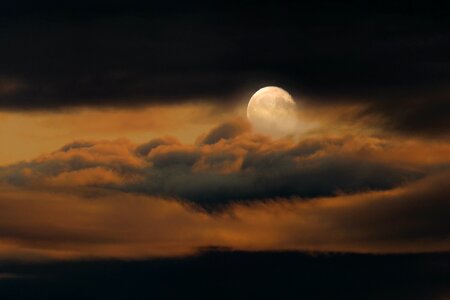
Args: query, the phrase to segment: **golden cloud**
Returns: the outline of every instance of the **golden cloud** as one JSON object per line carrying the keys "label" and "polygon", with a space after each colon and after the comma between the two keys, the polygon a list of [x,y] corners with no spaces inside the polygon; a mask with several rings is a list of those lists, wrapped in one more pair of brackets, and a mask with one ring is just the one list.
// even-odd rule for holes
{"label": "golden cloud", "polygon": [[187,144],[168,136],[153,139],[146,143],[138,144],[125,139],[92,141],[82,140],[70,143],[55,151],[26,162],[21,162],[0,168],[0,257],[25,259],[97,257],[139,258],[192,254],[200,248],[214,246],[243,250],[288,250],[365,252],[376,253],[450,251],[449,226],[449,167],[448,143],[408,139],[402,140],[375,135],[330,135],[318,134],[297,140],[291,138],[275,139],[253,133],[244,120],[236,119],[226,122],[201,135],[194,144]]}
{"label": "golden cloud", "polygon": [[444,183],[450,179],[450,173],[446,172],[390,191],[364,193],[317,199],[305,202],[294,199],[270,199],[247,205],[235,204],[220,213],[210,214],[203,211],[195,210],[179,201],[92,188],[48,192],[41,189],[20,189],[3,186],[0,191],[0,255],[4,258],[34,259],[94,257],[138,258],[161,256],[187,255],[203,247],[216,246],[242,250],[290,250],[385,253],[408,252],[449,251],[450,247],[448,216],[450,215],[448,194],[450,190]]}

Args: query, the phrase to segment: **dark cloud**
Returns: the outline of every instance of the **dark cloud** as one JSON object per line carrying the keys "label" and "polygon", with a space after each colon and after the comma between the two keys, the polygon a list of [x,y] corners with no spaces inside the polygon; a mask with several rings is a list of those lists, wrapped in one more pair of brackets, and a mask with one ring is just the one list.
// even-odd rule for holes
{"label": "dark cloud", "polygon": [[63,146],[60,150],[66,152],[67,152],[73,149],[86,148],[88,148],[94,146],[94,144],[93,142],[83,141],[76,141],[71,143],[70,143]]}
{"label": "dark cloud", "polygon": [[[122,191],[143,193],[149,195],[176,198],[209,209],[222,208],[233,202],[250,201],[280,197],[286,198],[295,197],[306,199],[334,195],[341,193],[354,193],[370,190],[385,190],[422,177],[432,172],[432,165],[439,165],[439,160],[428,166],[417,163],[414,156],[410,161],[401,151],[398,155],[388,141],[365,137],[349,136],[337,138],[310,138],[298,142],[288,139],[272,140],[267,137],[253,134],[242,120],[233,120],[218,126],[200,138],[198,145],[186,145],[171,137],[158,138],[141,145],[136,145],[125,140],[92,142],[73,142],[52,153],[40,156],[36,159],[0,168],[0,180],[22,186],[85,186],[118,189]],[[403,161],[398,161],[398,156],[402,156]]]}
{"label": "dark cloud", "polygon": [[352,201],[352,208],[332,211],[325,208],[323,212],[329,219],[333,219],[335,225],[351,236],[362,241],[366,239],[376,244],[383,245],[389,245],[392,241],[403,242],[412,246],[419,241],[427,242],[433,240],[445,244],[450,232],[450,202],[449,197],[450,189],[447,183],[450,178],[450,172],[443,172],[399,189],[379,194],[355,195],[354,199],[359,198],[359,201]]}
{"label": "dark cloud", "polygon": [[200,142],[202,144],[213,144],[218,143],[222,139],[227,140],[235,137],[250,129],[248,123],[240,121],[231,121],[222,124],[217,127],[212,129]]}
{"label": "dark cloud", "polygon": [[105,185],[98,189],[85,184],[72,189],[68,181],[56,188],[48,185],[13,187],[0,185],[0,258],[25,260],[59,258],[71,259],[85,257],[141,258],[193,254],[200,248],[214,246],[242,250],[294,250],[331,252],[395,253],[439,252],[449,250],[449,184],[450,174],[447,170],[387,191],[363,191],[352,195],[344,194],[307,201],[297,198],[262,199],[258,202],[232,204],[222,211],[211,214],[201,210],[195,210],[181,202],[169,198],[153,197],[117,191]]}
{"label": "dark cloud", "polygon": [[440,138],[448,136],[450,125],[450,89],[445,89],[440,91],[432,91],[427,95],[410,95],[404,96],[397,101],[393,101],[375,102],[371,104],[362,115],[375,115],[380,117],[383,124],[386,128],[413,135],[435,137]]}
{"label": "dark cloud", "polygon": [[449,103],[448,93],[441,91],[449,82],[450,25],[445,10],[433,5],[406,1],[400,4],[337,4],[331,1],[322,1],[306,4],[299,3],[255,4],[250,2],[213,5],[204,1],[193,3],[146,4],[137,1],[129,4],[109,3],[80,3],[70,5],[47,1],[40,4],[19,5],[8,2],[3,3],[0,38],[7,47],[0,49],[1,78],[0,91],[0,108],[6,110],[41,110],[80,106],[131,106],[207,99],[221,103],[239,100],[234,95],[242,90],[252,90],[266,84],[281,85],[297,96],[307,95],[315,101],[332,105],[345,101],[367,104],[370,110],[386,118],[391,124],[390,128],[409,133],[448,133]]}
{"label": "dark cloud", "polygon": [[159,146],[163,145],[180,144],[178,140],[172,137],[164,137],[162,138],[153,139],[147,143],[140,145],[136,148],[136,153],[139,155],[143,156],[147,156],[148,155],[150,151]]}
{"label": "dark cloud", "polygon": [[95,257],[140,258],[193,254],[198,248],[215,246],[241,250],[297,250],[384,253],[432,252],[449,250],[449,172],[448,145],[421,139],[409,140],[369,135],[346,135],[330,136],[317,134],[300,140],[290,138],[274,139],[253,133],[243,120],[237,119],[221,124],[200,137],[196,144],[185,144],[172,137],[161,137],[139,145],[126,140],[74,141],[51,153],[43,154],[34,159],[0,167],[0,259],[34,259]]}

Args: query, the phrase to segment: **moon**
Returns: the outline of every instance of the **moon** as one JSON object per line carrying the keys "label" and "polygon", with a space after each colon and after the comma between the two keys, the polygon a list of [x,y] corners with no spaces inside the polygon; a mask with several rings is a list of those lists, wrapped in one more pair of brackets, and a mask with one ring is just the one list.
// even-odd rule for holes
{"label": "moon", "polygon": [[265,134],[267,134],[278,137],[294,134],[297,126],[297,109],[296,104],[291,95],[282,88],[274,86],[268,86],[258,90],[251,98],[248,104],[247,111],[247,117],[255,131]]}

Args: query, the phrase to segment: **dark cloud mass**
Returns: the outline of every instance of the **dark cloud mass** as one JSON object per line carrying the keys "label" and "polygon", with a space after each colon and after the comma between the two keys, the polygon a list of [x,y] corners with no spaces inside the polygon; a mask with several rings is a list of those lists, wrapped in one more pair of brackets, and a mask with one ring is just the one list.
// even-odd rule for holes
{"label": "dark cloud mass", "polygon": [[212,5],[204,1],[189,3],[146,4],[140,1],[125,4],[113,3],[92,4],[83,2],[72,5],[49,1],[19,5],[9,1],[2,3],[0,39],[5,46],[0,49],[0,108],[6,110],[42,110],[79,106],[130,106],[206,99],[220,103],[239,100],[235,95],[242,90],[252,90],[266,84],[278,84],[285,87],[295,95],[306,95],[315,101],[332,105],[343,101],[368,105],[369,112],[384,117],[389,128],[408,133],[447,134],[450,116],[448,86],[450,75],[450,25],[448,11],[435,5],[408,1],[394,4],[389,1],[378,4],[336,3],[332,1],[317,1],[308,4],[292,1],[273,4],[245,2]]}
{"label": "dark cloud mass", "polygon": [[236,202],[281,197],[298,197],[306,199],[346,192],[351,193],[370,190],[385,190],[424,176],[430,171],[411,163],[400,164],[377,160],[377,156],[384,151],[383,140],[367,141],[360,137],[352,136],[336,138],[310,138],[297,142],[290,139],[273,140],[267,137],[253,134],[245,122],[239,119],[226,122],[200,137],[198,145],[186,145],[171,137],[158,138],[141,145],[136,145],[125,140],[90,142],[76,142],[63,146],[60,150],[39,157],[31,161],[14,164],[0,169],[0,179],[15,185],[26,186],[45,185],[105,187],[130,192],[137,192],[155,196],[174,197],[210,209],[220,208],[232,202]]}
{"label": "dark cloud mass", "polygon": [[0,260],[12,258],[21,260],[95,258],[140,258],[189,255],[204,247],[216,246],[240,250],[286,250],[355,252],[360,253],[397,253],[449,251],[449,193],[450,163],[448,145],[426,140],[400,140],[396,137],[383,137],[364,134],[338,135],[316,134],[297,140],[290,138],[275,139],[252,132],[250,127],[243,119],[232,119],[217,126],[199,137],[195,143],[187,144],[167,135],[142,144],[136,144],[127,140],[74,141],[53,152],[0,168]]}
{"label": "dark cloud mass", "polygon": [[226,140],[237,136],[249,129],[248,123],[244,122],[235,121],[233,122],[227,122],[211,130],[205,137],[201,139],[200,143],[209,145],[214,144],[218,142],[222,139]]}

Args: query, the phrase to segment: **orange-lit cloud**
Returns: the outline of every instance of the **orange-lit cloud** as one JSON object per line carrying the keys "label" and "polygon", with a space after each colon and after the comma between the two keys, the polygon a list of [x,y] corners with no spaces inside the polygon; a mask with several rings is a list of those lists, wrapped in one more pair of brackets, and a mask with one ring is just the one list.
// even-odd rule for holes
{"label": "orange-lit cloud", "polygon": [[111,108],[97,109],[80,108],[75,110],[24,112],[0,112],[0,119],[2,123],[0,130],[0,140],[4,146],[0,148],[0,165],[22,160],[34,158],[37,154],[51,151],[68,141],[90,139],[96,140],[120,138],[124,136],[136,142],[144,142],[151,138],[156,138],[163,132],[168,135],[174,135],[184,142],[193,142],[199,134],[207,130],[215,123],[227,118],[227,111],[220,111],[214,106],[206,104],[197,105],[189,104],[157,106],[126,109]]}
{"label": "orange-lit cloud", "polygon": [[289,250],[371,252],[375,253],[398,252],[450,251],[448,217],[450,212],[448,199],[449,187],[445,184],[450,178],[449,172],[386,192],[368,192],[355,195],[316,199],[312,202],[303,202],[298,199],[274,199],[248,205],[237,204],[220,213],[210,214],[193,209],[177,201],[95,189],[87,189],[64,191],[21,190],[9,187],[1,188],[0,213],[0,255],[4,257],[26,259],[89,257],[112,257],[135,258],[190,254],[203,247],[217,246],[243,250]]}
{"label": "orange-lit cloud", "polygon": [[185,200],[211,210],[235,202],[277,197],[295,197],[310,198],[371,190],[385,190],[432,174],[437,169],[447,168],[450,158],[446,151],[450,147],[444,143],[428,142],[417,140],[401,140],[372,135],[315,135],[298,140],[290,138],[276,139],[254,134],[244,120],[234,119],[217,126],[199,137],[195,144],[186,144],[176,138],[167,136],[153,139],[146,143],[137,144],[125,139],[92,141],[83,140],[70,143],[56,151],[42,155],[33,160],[14,164],[0,168],[0,180],[16,185],[28,187],[46,185],[100,187],[155,196],[172,197]]}
{"label": "orange-lit cloud", "polygon": [[92,141],[84,140],[76,141],[27,162],[21,162],[0,168],[0,181],[3,185],[0,192],[0,256],[21,259],[88,257],[122,257],[130,258],[190,254],[203,247],[217,246],[243,250],[288,250],[370,252],[376,253],[397,252],[450,251],[448,186],[450,157],[447,143],[363,134],[314,134],[298,140],[292,138],[276,139],[254,134],[248,124],[239,118],[219,125],[197,138],[196,143],[184,143],[177,138],[165,136],[140,144],[125,139]]}

